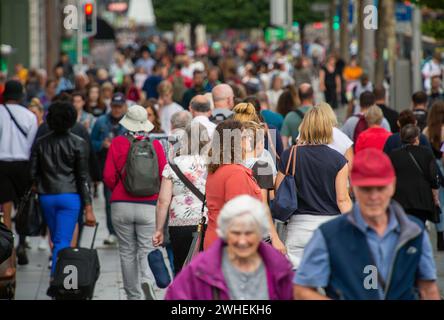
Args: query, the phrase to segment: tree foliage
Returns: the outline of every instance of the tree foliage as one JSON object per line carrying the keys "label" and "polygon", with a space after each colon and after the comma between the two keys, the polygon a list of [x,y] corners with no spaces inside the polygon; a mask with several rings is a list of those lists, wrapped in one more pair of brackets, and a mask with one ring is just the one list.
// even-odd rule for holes
{"label": "tree foliage", "polygon": [[[440,19],[436,19],[424,21],[422,25],[422,32],[425,34],[441,40],[444,39],[444,22],[441,17],[444,16],[443,12]],[[413,3],[433,9],[440,10],[444,10],[444,0],[414,0]]]}
{"label": "tree foliage", "polygon": [[[172,29],[174,23],[178,22],[183,23],[189,23],[192,25],[203,24],[207,26],[208,31],[219,31],[225,29],[237,29],[264,28],[269,26],[270,18],[270,0],[185,0],[181,1],[173,0],[152,0],[158,26],[162,29]],[[328,2],[328,0],[293,0],[293,7],[294,21],[298,22],[302,25],[316,21],[323,20],[323,15],[310,10],[310,5],[315,2]]]}

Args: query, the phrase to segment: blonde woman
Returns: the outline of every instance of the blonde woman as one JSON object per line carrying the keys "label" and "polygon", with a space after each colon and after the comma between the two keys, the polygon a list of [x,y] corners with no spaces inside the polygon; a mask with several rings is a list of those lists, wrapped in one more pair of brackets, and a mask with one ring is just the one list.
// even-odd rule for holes
{"label": "blonde woman", "polygon": [[44,113],[45,113],[43,104],[42,104],[38,98],[33,98],[29,104],[27,109],[36,115],[38,127],[39,126],[44,122]]}
{"label": "blonde woman", "polygon": [[[307,112],[300,127],[300,136],[296,150],[295,179],[297,190],[298,208],[290,218],[287,228],[287,237],[285,243],[288,255],[295,269],[299,266],[305,246],[319,225],[341,214],[349,211],[353,206],[347,189],[348,169],[347,161],[343,155],[327,146],[333,142],[333,130],[330,118],[317,106]],[[275,189],[277,190],[284,178],[287,165],[293,148],[283,151],[276,181]]]}

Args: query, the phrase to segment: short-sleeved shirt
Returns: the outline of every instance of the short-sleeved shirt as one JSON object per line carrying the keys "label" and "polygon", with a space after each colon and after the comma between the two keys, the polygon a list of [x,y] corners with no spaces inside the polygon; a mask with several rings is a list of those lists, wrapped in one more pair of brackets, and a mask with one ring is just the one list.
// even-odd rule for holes
{"label": "short-sleeved shirt", "polygon": [[345,155],[346,151],[353,145],[353,141],[339,129],[335,127],[333,127],[333,139],[332,143],[328,145],[331,148],[339,152],[340,154]]}
{"label": "short-sleeved shirt", "polygon": [[[303,145],[297,147],[295,175],[297,190],[298,204],[298,208],[295,214],[326,215],[339,215],[341,213],[337,205],[335,184],[337,173],[348,163],[344,156],[326,145]],[[279,166],[279,171],[285,174],[291,148],[283,152]]]}
{"label": "short-sleeved shirt", "polygon": [[[200,221],[202,216],[201,212],[202,208],[202,203],[180,179],[172,169],[170,165],[166,164],[162,174],[164,178],[172,180],[173,186],[171,203],[169,213],[170,212],[168,226],[178,226],[197,225]],[[174,158],[174,162],[185,176],[205,195],[205,188],[207,173],[206,161],[202,156],[196,155],[185,155]],[[204,216],[206,216],[207,208],[204,211]]]}
{"label": "short-sleeved shirt", "polygon": [[226,202],[240,195],[249,195],[261,201],[262,201],[262,195],[261,190],[254,179],[252,171],[241,164],[224,164],[217,169],[214,173],[209,173],[207,178],[206,187],[206,198],[208,210],[208,226],[205,234],[204,247],[206,250],[218,237],[216,232],[217,224],[217,219],[222,208]]}
{"label": "short-sleeved shirt", "polygon": [[[303,118],[299,116],[299,114],[293,111],[293,112],[288,113],[284,119],[281,130],[281,135],[284,136],[288,137],[292,136],[292,140],[296,139],[299,134],[299,127],[302,122]],[[312,106],[303,106],[299,108],[300,111],[305,114],[311,107]]]}
{"label": "short-sleeved shirt", "polygon": [[[325,239],[320,229],[317,229],[310,241],[304,249],[303,259],[295,276],[294,283],[302,286],[315,288],[320,287],[327,287],[331,272],[329,254]],[[364,221],[359,209],[359,205],[356,204],[351,214],[353,214],[357,223],[357,227],[365,233],[369,248],[375,260],[376,266],[379,273],[384,280],[388,278],[389,271],[394,255],[396,246],[398,243],[400,232],[400,224],[391,208],[390,211],[388,226],[382,238]],[[435,280],[437,276],[433,253],[428,235],[424,231],[422,246],[422,252],[418,267],[417,278],[421,280]],[[378,286],[381,300],[384,294],[382,287]]]}

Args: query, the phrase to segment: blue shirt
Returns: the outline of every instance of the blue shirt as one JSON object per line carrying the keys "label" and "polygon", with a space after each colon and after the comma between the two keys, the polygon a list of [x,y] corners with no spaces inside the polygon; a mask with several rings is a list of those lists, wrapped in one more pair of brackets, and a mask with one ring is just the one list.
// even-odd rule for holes
{"label": "blue shirt", "polygon": [[[365,222],[359,210],[359,206],[356,205],[352,213],[356,220],[358,228],[365,233],[370,251],[375,261],[376,267],[382,279],[386,280],[390,271],[390,268],[394,258],[395,249],[399,239],[400,231],[400,226],[392,209],[389,213],[389,220],[388,225],[384,233],[381,237]],[[326,243],[321,231],[318,228],[310,241],[304,249],[303,258],[294,278],[294,283],[302,286],[311,287],[325,287],[328,285],[330,274],[329,255]],[[428,235],[425,231],[423,238],[422,249],[417,275],[418,279],[423,280],[436,280],[436,267],[433,257],[433,253]],[[383,288],[379,285],[378,288],[381,299],[384,297]]]}
{"label": "blue shirt", "polygon": [[112,138],[122,135],[128,131],[118,122],[113,123],[110,112],[99,117],[95,123],[92,129],[91,136],[91,140],[94,152],[100,152],[104,150],[102,146],[103,142],[106,138],[114,139]]}
{"label": "blue shirt", "polygon": [[153,75],[146,79],[142,89],[146,94],[146,99],[153,98],[158,99],[159,96],[157,91],[157,87],[163,79],[161,76]]}
{"label": "blue shirt", "polygon": [[283,116],[281,114],[274,112],[270,110],[263,110],[262,109],[261,114],[264,120],[268,125],[272,125],[275,126],[280,132],[284,120]]}

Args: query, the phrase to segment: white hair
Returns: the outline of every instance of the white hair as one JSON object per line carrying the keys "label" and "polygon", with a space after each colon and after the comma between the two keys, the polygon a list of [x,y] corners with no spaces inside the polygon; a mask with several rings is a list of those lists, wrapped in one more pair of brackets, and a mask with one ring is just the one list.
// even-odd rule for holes
{"label": "white hair", "polygon": [[217,220],[217,226],[218,224],[217,232],[218,236],[225,240],[226,240],[228,230],[231,223],[234,219],[242,216],[245,222],[255,225],[259,231],[262,238],[268,236],[270,228],[269,221],[267,217],[267,209],[262,202],[248,195],[241,195],[227,202],[221,210]]}

